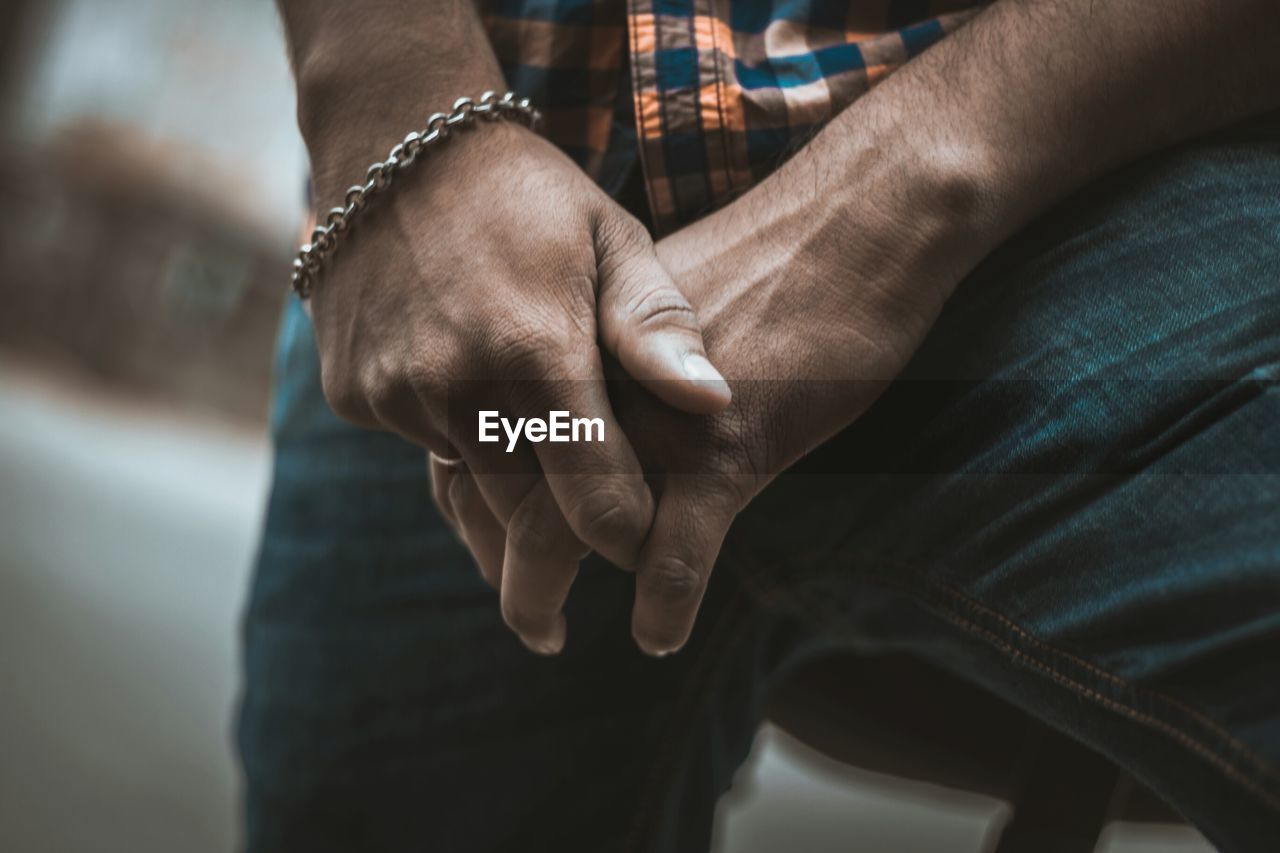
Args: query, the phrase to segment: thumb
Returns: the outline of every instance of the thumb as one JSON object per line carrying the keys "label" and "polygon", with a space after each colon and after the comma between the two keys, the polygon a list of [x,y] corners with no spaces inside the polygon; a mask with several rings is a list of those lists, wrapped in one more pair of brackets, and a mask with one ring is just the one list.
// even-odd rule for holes
{"label": "thumb", "polygon": [[732,394],[723,377],[708,359],[699,318],[657,258],[653,244],[645,228],[631,216],[615,215],[597,227],[595,237],[599,282],[598,301],[601,339],[606,350],[617,358],[627,373],[668,405],[694,414],[711,414],[728,407]]}

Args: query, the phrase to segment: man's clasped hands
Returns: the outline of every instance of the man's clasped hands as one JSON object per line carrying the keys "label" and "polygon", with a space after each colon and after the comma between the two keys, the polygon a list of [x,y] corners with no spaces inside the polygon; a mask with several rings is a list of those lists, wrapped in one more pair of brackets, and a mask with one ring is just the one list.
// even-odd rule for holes
{"label": "man's clasped hands", "polygon": [[[640,649],[655,656],[675,652],[686,642],[719,550],[734,518],[773,477],[857,418],[907,363],[968,263],[963,257],[966,192],[945,174],[905,176],[881,165],[875,142],[840,139],[838,158],[821,135],[767,179],[722,209],[658,241],[553,145],[521,126],[494,123],[459,139],[378,204],[315,289],[312,306],[326,397],[339,416],[362,426],[390,430],[430,450],[435,499],[500,597],[503,619],[531,650],[554,655],[567,641],[563,606],[583,557],[593,550],[636,577],[632,632]],[[604,421],[605,442],[521,442],[515,449],[476,440],[477,410],[519,418],[561,411]],[[342,192],[317,177],[319,195]]]}

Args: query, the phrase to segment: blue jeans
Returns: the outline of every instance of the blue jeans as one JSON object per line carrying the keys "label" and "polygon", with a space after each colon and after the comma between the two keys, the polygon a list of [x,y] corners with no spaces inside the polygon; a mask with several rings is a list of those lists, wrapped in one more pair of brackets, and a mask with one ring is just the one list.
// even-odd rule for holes
{"label": "blue jeans", "polygon": [[571,638],[560,658],[531,656],[502,625],[496,599],[432,506],[422,449],[339,422],[323,401],[310,324],[295,304],[286,315],[279,349],[274,490],[245,622],[245,685],[238,736],[247,781],[246,840],[249,851],[705,851],[715,802],[746,755],[773,686],[801,663],[832,655],[910,655],[986,690],[1112,759],[1176,807],[1224,851],[1271,851],[1280,834],[1280,150],[1280,116],[1269,116],[1148,158],[1068,200],[1001,248],[963,283],[907,371],[866,416],[761,495],[732,529],[689,647],[669,660],[643,658],[628,637],[632,577],[589,559],[566,606]]}

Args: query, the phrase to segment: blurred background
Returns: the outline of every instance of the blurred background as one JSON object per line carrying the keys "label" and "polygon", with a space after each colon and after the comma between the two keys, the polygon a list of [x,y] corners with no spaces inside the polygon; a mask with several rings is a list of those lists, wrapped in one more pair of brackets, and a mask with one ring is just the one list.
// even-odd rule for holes
{"label": "blurred background", "polygon": [[[270,451],[265,436],[271,349],[295,234],[300,230],[305,157],[293,120],[293,95],[279,26],[270,0],[6,0],[0,7],[0,852],[103,851],[209,853],[236,849],[239,777],[231,748],[231,721],[238,688],[238,618],[268,483]],[[998,800],[864,772],[830,761],[768,726],[720,812],[716,846],[719,851],[980,851],[1008,811]],[[1102,846],[1115,851],[1205,851],[1209,846],[1189,829],[1114,824]]]}

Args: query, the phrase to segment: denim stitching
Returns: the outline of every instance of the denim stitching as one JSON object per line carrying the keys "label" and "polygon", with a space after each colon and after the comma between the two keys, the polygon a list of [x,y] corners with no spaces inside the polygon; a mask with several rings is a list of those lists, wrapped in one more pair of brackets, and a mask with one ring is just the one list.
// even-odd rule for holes
{"label": "denim stitching", "polygon": [[1134,721],[1148,726],[1168,736],[1204,759],[1276,810],[1280,812],[1280,798],[1263,788],[1211,748],[1175,726],[1152,715],[1144,713],[1120,701],[1104,695],[1071,678],[1014,646],[1006,640],[957,614],[940,607],[947,619],[960,628],[985,639],[992,645],[1007,654],[1012,660],[1037,671],[1070,690]]}
{"label": "denim stitching", "polygon": [[1079,657],[1070,652],[1041,640],[1004,615],[945,585],[939,585],[938,590],[954,598],[961,604],[979,614],[995,620],[1027,642],[1048,652],[1065,658],[1088,672],[1113,684],[1119,688],[1141,694],[1175,708],[1219,737],[1261,774],[1272,779],[1280,779],[1280,773],[1220,725],[1202,712],[1167,694],[1134,684]]}
{"label": "denim stitching", "polygon": [[[1041,672],[1068,689],[1134,721],[1159,731],[1200,756],[1276,811],[1280,811],[1280,797],[1260,785],[1231,761],[1221,755],[1213,748],[1177,726],[1119,700],[1105,695],[1060,672],[1049,664],[1018,648],[1009,641],[954,612],[922,585],[914,585],[880,573],[868,573],[862,577],[881,586],[910,595],[937,610],[958,627],[984,639],[1014,661]],[[1079,664],[1089,672],[1133,694],[1167,703],[1221,736],[1225,742],[1266,776],[1275,777],[1276,770],[1203,714],[1162,693],[1135,685],[1041,640],[1010,619],[945,586],[940,586],[936,590],[962,602],[981,615],[987,614],[1000,621],[1022,639],[1049,653],[1058,655]],[[773,592],[803,607],[803,603],[791,590],[775,585]]]}

